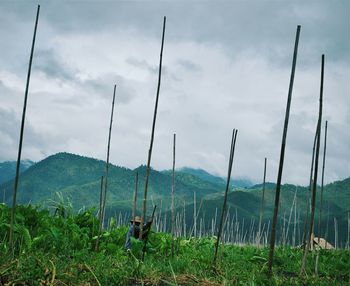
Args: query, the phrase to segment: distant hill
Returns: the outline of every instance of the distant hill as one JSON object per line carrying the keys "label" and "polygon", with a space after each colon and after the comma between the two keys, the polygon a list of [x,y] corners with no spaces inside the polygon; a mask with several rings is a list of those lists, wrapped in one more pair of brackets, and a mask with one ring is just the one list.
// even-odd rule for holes
{"label": "distant hill", "polygon": [[[8,161],[0,163],[0,184],[15,178],[16,172],[16,168],[17,162],[15,161]],[[29,160],[22,160],[20,164],[20,173],[24,172],[26,170],[34,164],[35,163]]]}
{"label": "distant hill", "polygon": [[[225,185],[226,183],[226,178],[221,178],[223,177],[213,175],[204,170],[185,167],[178,169],[179,172],[184,173],[190,174],[199,178],[204,181],[206,181],[215,184],[221,185]],[[250,179],[246,178],[233,178],[233,180],[231,180],[231,186],[234,188],[244,188],[253,186],[253,182]]]}
{"label": "distant hill", "polygon": [[[105,175],[105,161],[98,160],[68,153],[58,153],[47,158],[30,167],[20,175],[19,189],[16,202],[25,204],[30,203],[46,206],[50,200],[57,199],[56,193],[59,192],[66,198],[70,198],[75,208],[98,206],[99,198],[101,176]],[[107,206],[117,206],[130,209],[135,186],[135,181],[136,171],[139,175],[138,200],[140,204],[143,196],[146,167],[142,166],[133,170],[121,167],[110,165],[109,169]],[[220,188],[216,185],[201,180],[193,176],[183,175],[179,174],[176,178],[176,192],[178,200],[186,200],[193,197],[194,192],[198,198],[210,194],[217,192]],[[163,206],[169,206],[171,193],[172,177],[167,173],[151,170],[149,186],[149,199],[159,203],[162,201]],[[9,181],[0,185],[0,189],[3,190],[7,204],[11,203],[13,187],[13,181]]]}

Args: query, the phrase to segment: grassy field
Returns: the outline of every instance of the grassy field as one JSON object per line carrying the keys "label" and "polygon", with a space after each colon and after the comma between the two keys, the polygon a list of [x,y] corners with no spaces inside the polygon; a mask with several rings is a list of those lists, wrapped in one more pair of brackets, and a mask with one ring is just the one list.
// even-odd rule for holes
{"label": "grassy field", "polygon": [[315,252],[309,255],[306,272],[303,276],[299,276],[300,265],[302,250],[288,247],[276,249],[273,275],[269,278],[267,271],[268,248],[258,249],[252,246],[225,245],[220,248],[219,257],[216,267],[212,264],[214,251],[215,238],[192,239],[188,238],[177,238],[175,242],[175,255],[171,254],[172,239],[168,233],[151,233],[144,262],[140,260],[143,242],[134,239],[131,253],[126,252],[123,247],[128,226],[116,228],[113,220],[101,237],[99,252],[94,251],[98,225],[92,210],[75,215],[68,213],[63,209],[58,207],[55,216],[46,210],[38,210],[30,206],[18,206],[15,233],[15,249],[13,253],[7,241],[9,209],[1,204],[0,209],[0,285],[350,285],[350,251],[344,250],[320,251],[318,277],[314,273]]}

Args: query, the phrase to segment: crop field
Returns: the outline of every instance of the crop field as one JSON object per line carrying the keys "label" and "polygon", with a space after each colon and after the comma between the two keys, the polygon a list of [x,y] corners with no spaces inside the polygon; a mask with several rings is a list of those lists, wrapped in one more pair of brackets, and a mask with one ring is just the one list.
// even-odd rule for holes
{"label": "crop field", "polygon": [[[54,215],[45,210],[40,210],[31,206],[17,206],[14,254],[7,241],[9,209],[1,204],[0,213],[0,285],[7,285],[348,285],[350,281],[349,267],[350,263],[350,252],[346,250],[321,250],[317,277],[314,273],[315,252],[309,256],[305,275],[299,276],[302,253],[302,249],[287,247],[276,248],[273,273],[270,278],[267,271],[268,248],[259,248],[248,245],[242,246],[227,244],[221,246],[216,266],[213,263],[214,246],[216,241],[215,237],[206,237],[199,239],[184,237],[178,238],[173,242],[171,234],[151,232],[144,261],[140,259],[144,241],[132,240],[132,252],[126,252],[124,248],[127,227],[115,227],[115,221],[111,220],[109,226],[103,231],[100,241],[99,252],[94,249],[99,224],[92,209],[75,215],[58,208]],[[174,253],[172,255],[172,243],[174,243]]]}

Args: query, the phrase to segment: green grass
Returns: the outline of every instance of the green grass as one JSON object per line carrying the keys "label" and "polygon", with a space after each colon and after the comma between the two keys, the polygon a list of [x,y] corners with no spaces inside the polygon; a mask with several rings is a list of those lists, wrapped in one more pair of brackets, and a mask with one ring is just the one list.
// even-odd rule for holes
{"label": "green grass", "polygon": [[274,268],[272,277],[267,276],[267,265],[268,249],[249,246],[224,245],[220,247],[219,258],[215,267],[212,262],[215,242],[215,238],[190,239],[180,238],[175,241],[175,256],[171,255],[172,240],[169,234],[151,232],[144,263],[140,259],[144,242],[133,240],[132,252],[128,253],[123,249],[127,227],[115,227],[113,220],[102,236],[99,252],[94,251],[98,223],[91,210],[75,215],[61,205],[56,205],[59,210],[54,216],[45,210],[39,210],[30,206],[18,206],[17,211],[15,235],[16,240],[14,253],[12,253],[7,242],[9,211],[7,207],[0,205],[0,285],[350,285],[350,252],[345,250],[320,251],[319,276],[314,275],[315,252],[308,256],[306,275],[299,277],[300,264],[302,253],[301,249],[277,248],[275,253]]}

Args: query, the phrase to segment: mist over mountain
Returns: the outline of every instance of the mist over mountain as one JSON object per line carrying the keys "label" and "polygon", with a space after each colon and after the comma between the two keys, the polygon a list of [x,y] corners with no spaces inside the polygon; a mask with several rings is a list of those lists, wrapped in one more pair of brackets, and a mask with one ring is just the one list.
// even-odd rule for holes
{"label": "mist over mountain", "polygon": [[[17,162],[15,161],[6,161],[1,163],[0,164],[0,184],[1,184],[14,178],[16,173],[16,168]],[[22,160],[20,164],[20,173],[24,172],[26,170],[30,167],[35,164],[33,161],[29,160]]]}

